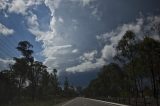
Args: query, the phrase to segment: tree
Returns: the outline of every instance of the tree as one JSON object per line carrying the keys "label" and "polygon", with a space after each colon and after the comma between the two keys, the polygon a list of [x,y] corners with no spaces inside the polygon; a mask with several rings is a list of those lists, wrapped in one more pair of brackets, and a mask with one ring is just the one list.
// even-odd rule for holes
{"label": "tree", "polygon": [[50,80],[50,75],[45,68],[42,72],[42,76],[40,82],[40,90],[41,88],[40,92],[43,97],[45,97],[49,94]]}
{"label": "tree", "polygon": [[2,70],[0,73],[0,102],[1,100],[0,105],[3,105],[9,103],[9,101],[11,101],[17,96],[17,92],[16,79],[15,81],[14,76],[11,70]]}
{"label": "tree", "polygon": [[26,41],[21,41],[18,43],[17,50],[20,51],[25,58],[27,60],[29,60],[27,61],[32,63],[34,60],[32,56],[33,52],[33,50],[29,49],[33,47],[32,43],[31,45],[30,42]]}
{"label": "tree", "polygon": [[14,57],[15,62],[16,61],[14,65],[12,67],[14,71],[14,74],[16,75],[17,83],[18,81],[19,96],[21,95],[21,89],[25,86],[27,78],[28,78],[28,73],[30,69],[31,71],[31,64],[32,64],[34,60],[32,56],[33,50],[30,50],[31,47],[34,47],[27,41],[21,41],[17,44],[19,45],[16,47],[18,51],[20,51],[22,53],[23,57],[19,58]]}
{"label": "tree", "polygon": [[64,86],[64,93],[66,97],[68,94],[69,88],[69,84],[68,79],[69,78],[65,77]]}
{"label": "tree", "polygon": [[38,87],[40,83],[40,81],[42,77],[42,72],[46,70],[47,67],[45,65],[44,66],[42,62],[36,61],[34,63],[33,61],[31,68],[28,73],[28,80],[30,81],[31,91],[32,96],[32,100],[35,100],[36,95],[38,88]]}
{"label": "tree", "polygon": [[[135,34],[131,31],[127,31],[120,41],[118,43],[117,48],[116,46],[117,52],[117,56],[116,56],[118,60],[122,60],[126,62],[130,62],[130,70],[131,74],[130,74],[131,76],[127,78],[131,78],[130,77],[134,80],[134,82],[136,93],[136,104],[137,106],[138,91],[139,93],[137,84],[136,73],[134,67],[135,67],[134,58],[136,57],[137,53],[136,48],[137,50],[137,45],[136,47],[137,42],[135,38]],[[130,80],[132,79],[127,79]],[[129,86],[131,87],[130,84]]]}
{"label": "tree", "polygon": [[60,91],[59,86],[59,84],[57,76],[57,69],[53,69],[53,71],[50,76],[52,86],[53,94],[58,95],[59,93],[59,89]]}
{"label": "tree", "polygon": [[159,67],[160,63],[159,65],[160,61],[160,42],[148,37],[145,37],[143,41],[141,42],[139,46],[140,50],[140,54],[143,59],[144,59],[145,63],[146,70],[148,68],[151,74],[151,80],[153,91],[153,95],[157,100],[157,106],[159,105],[158,100],[158,84],[157,79],[159,79],[160,78]]}
{"label": "tree", "polygon": [[121,70],[121,69],[118,64],[114,63],[110,63],[110,64],[103,66],[103,67],[98,75],[98,77],[90,82],[89,86],[85,89],[85,92],[86,96],[93,97],[104,97],[109,96],[113,97],[122,96],[124,96],[120,94],[123,92],[124,88],[123,84],[124,82],[124,76],[122,71]]}

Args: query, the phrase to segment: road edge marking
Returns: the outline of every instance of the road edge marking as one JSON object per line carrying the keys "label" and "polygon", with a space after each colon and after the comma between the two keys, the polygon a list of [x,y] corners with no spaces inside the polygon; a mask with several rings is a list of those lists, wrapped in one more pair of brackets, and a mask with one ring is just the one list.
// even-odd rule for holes
{"label": "road edge marking", "polygon": [[76,99],[80,97],[77,97],[69,101],[62,105],[63,106],[67,105],[67,104],[71,103]]}
{"label": "road edge marking", "polygon": [[104,101],[95,99],[87,98],[84,99],[88,99],[94,101],[102,102],[108,104],[116,105],[121,106],[128,106],[130,105],[126,105],[117,103]]}

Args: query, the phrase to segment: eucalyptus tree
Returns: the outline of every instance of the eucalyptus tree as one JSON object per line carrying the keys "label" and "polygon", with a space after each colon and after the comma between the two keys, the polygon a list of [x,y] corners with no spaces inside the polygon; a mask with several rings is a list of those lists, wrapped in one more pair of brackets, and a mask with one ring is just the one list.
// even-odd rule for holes
{"label": "eucalyptus tree", "polygon": [[[133,79],[136,92],[136,106],[137,104],[138,91],[139,92],[138,90],[136,74],[135,69],[134,57],[135,58],[137,54],[137,45],[136,47],[137,42],[135,38],[135,34],[131,31],[127,31],[122,38],[118,43],[117,48],[116,46],[117,52],[117,59],[122,60],[126,63],[124,64],[130,63],[130,67],[128,68],[130,68],[128,72],[130,73],[128,78],[129,78],[129,80]],[[132,86],[130,85],[129,85],[130,87]]]}
{"label": "eucalyptus tree", "polygon": [[25,58],[27,61],[32,63],[34,60],[34,58],[32,57],[33,51],[33,50],[29,49],[33,47],[33,46],[30,42],[26,41],[21,41],[18,43],[17,50],[21,52],[21,53]]}
{"label": "eucalyptus tree", "polygon": [[153,95],[157,100],[157,106],[159,105],[158,100],[158,93],[159,95],[158,88],[160,76],[160,70],[159,72],[160,66],[160,42],[157,40],[151,39],[153,38],[145,37],[144,39],[139,45],[141,57],[145,61],[145,65],[146,69],[150,71],[151,76],[151,80],[153,91]]}
{"label": "eucalyptus tree", "polygon": [[33,62],[31,66],[31,70],[29,70],[28,75],[28,79],[30,84],[32,97],[32,100],[35,100],[36,95],[38,90],[38,88],[40,85],[42,77],[43,73],[42,75],[43,71],[45,71],[47,67],[45,65],[44,66],[42,62],[36,61],[34,62]]}
{"label": "eucalyptus tree", "polygon": [[69,91],[69,84],[68,77],[65,77],[64,86],[64,92],[65,96],[67,96]]}
{"label": "eucalyptus tree", "polygon": [[121,96],[122,89],[124,89],[122,85],[124,83],[123,80],[123,71],[122,73],[121,69],[118,64],[114,63],[110,63],[110,64],[103,66],[103,69],[102,67],[100,74],[99,72],[98,78],[96,82],[97,83],[99,83],[99,86],[97,86],[99,90],[97,91],[101,92],[101,94],[100,92],[101,96],[106,96],[106,95],[114,97],[119,96]]}
{"label": "eucalyptus tree", "polygon": [[19,92],[19,96],[21,96],[21,89],[26,86],[26,82],[28,78],[29,69],[30,71],[31,69],[31,64],[32,64],[34,60],[32,56],[33,52],[33,50],[29,49],[33,47],[28,41],[21,41],[18,43],[18,47],[17,45],[16,49],[21,52],[22,56],[23,57],[16,58],[18,57],[14,57],[15,63],[12,67],[13,70],[15,75],[15,79],[17,80]]}
{"label": "eucalyptus tree", "polygon": [[16,98],[16,93],[17,89],[16,80],[15,81],[14,76],[11,70],[4,70],[0,71],[0,105],[6,104],[10,102],[8,101],[12,101],[14,98],[15,96]]}
{"label": "eucalyptus tree", "polygon": [[41,91],[40,89],[41,96],[47,96],[48,94],[49,92],[50,94],[49,90],[51,85],[50,80],[50,75],[46,68],[44,67],[42,72],[42,76],[40,82],[40,87]]}
{"label": "eucalyptus tree", "polygon": [[52,86],[52,90],[54,95],[58,95],[59,93],[60,88],[59,85],[57,74],[57,69],[53,69],[52,73],[50,75],[51,82]]}
{"label": "eucalyptus tree", "polygon": [[15,79],[17,80],[17,84],[19,89],[19,94],[21,91],[20,90],[25,86],[26,82],[28,75],[27,77],[29,67],[28,63],[25,58],[22,58],[18,59],[20,58],[15,58],[15,63],[12,67],[14,71]]}
{"label": "eucalyptus tree", "polygon": [[87,88],[85,89],[85,93],[87,96],[96,97],[118,97],[123,96],[122,93],[124,93],[124,89],[125,89],[123,84],[125,83],[124,80],[124,74],[121,69],[119,65],[115,63],[110,63],[110,64],[103,66],[103,67],[99,73],[96,79],[92,80],[89,84]]}

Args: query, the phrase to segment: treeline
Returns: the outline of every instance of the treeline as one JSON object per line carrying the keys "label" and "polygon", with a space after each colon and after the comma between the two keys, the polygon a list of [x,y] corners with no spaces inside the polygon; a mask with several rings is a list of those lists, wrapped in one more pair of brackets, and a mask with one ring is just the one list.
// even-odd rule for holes
{"label": "treeline", "polygon": [[[128,104],[134,105],[138,105],[138,98],[140,98],[144,101],[142,101],[145,106],[147,105],[146,98],[147,97],[153,98],[155,100],[154,103],[158,106],[160,105],[159,102],[159,97],[160,91],[159,93],[160,81],[160,41],[147,36],[146,36],[142,39],[137,39],[137,37],[134,32],[130,31],[127,31],[120,41],[119,41],[117,46],[116,49],[117,52],[115,57],[114,58],[114,62],[104,66],[99,73],[97,78],[91,81],[88,87],[84,91],[86,96],[95,98],[99,97],[104,98],[113,98],[111,97],[125,98],[128,100]],[[132,99],[134,99],[134,104],[130,104]]]}
{"label": "treeline", "polygon": [[47,66],[45,66],[42,62],[36,61],[34,61],[34,57],[32,56],[33,52],[32,48],[34,47],[27,41],[21,41],[20,43],[19,41],[17,48],[16,48],[22,55],[22,57],[16,58],[18,57],[14,57],[15,64],[9,65],[9,68],[5,70],[1,70],[0,73],[0,105],[7,104],[14,104],[23,102],[25,100],[33,101],[38,100],[45,100],[57,98],[68,97],[73,97],[77,95],[77,92],[76,92],[74,87],[69,85],[68,79],[66,78],[65,77],[64,88],[63,90],[58,80],[57,74],[57,70],[55,68],[50,74],[47,70]]}

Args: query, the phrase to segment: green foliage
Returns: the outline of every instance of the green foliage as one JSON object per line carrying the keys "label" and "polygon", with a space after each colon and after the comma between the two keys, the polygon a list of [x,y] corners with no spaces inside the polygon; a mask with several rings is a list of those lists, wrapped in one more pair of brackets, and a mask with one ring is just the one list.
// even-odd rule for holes
{"label": "green foliage", "polygon": [[38,61],[34,61],[34,59],[32,56],[33,50],[30,49],[34,47],[27,41],[22,41],[18,43],[18,45],[17,50],[21,52],[22,56],[21,58],[14,57],[15,63],[12,65],[10,65],[10,69],[8,70],[4,70],[0,72],[0,105],[3,104],[3,105],[8,103],[9,104],[13,104],[13,105],[18,103],[22,104],[23,101],[28,100],[36,101],[39,100],[47,100],[53,98],[55,99],[63,96],[63,92],[60,86],[59,85],[57,74],[57,70],[55,69],[54,68],[52,73],[49,73],[47,70],[47,66],[43,65],[43,63]]}
{"label": "green foliage", "polygon": [[121,67],[114,63],[109,64],[104,66],[96,79],[92,80],[89,85],[84,91],[86,96],[93,97],[127,97],[129,101],[128,103],[130,103],[131,98],[135,98],[135,104],[133,105],[137,105],[137,100],[138,98],[142,98],[144,99],[144,103],[146,106],[146,102],[145,97],[149,96],[150,97],[154,97],[157,101],[157,106],[159,105],[159,100],[158,102],[159,97],[160,77],[160,41],[149,37],[144,37],[144,39],[142,40],[136,39],[136,35],[131,31],[127,31],[119,42],[116,48],[117,52],[116,57],[115,55],[114,59],[119,61],[117,62],[120,63]]}
{"label": "green foliage", "polygon": [[121,96],[121,94],[119,93],[123,92],[123,88],[124,76],[123,71],[122,73],[120,66],[119,68],[118,64],[112,63],[111,64],[104,66],[101,70],[101,71],[98,76],[97,79],[96,79],[92,81],[91,82],[85,92],[86,92],[87,96],[92,96],[96,97],[100,96],[104,97],[107,96]]}

